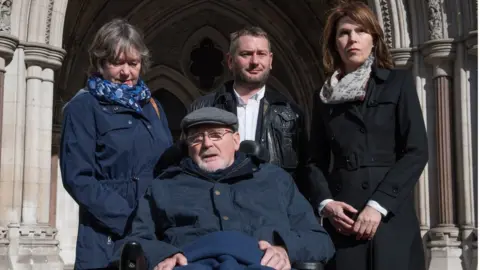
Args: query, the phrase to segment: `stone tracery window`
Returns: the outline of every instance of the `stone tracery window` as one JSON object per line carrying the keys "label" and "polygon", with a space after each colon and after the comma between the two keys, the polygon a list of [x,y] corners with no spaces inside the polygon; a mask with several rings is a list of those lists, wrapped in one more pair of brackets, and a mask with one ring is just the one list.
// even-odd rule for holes
{"label": "stone tracery window", "polygon": [[191,81],[201,94],[205,94],[219,87],[230,75],[227,68],[225,55],[229,46],[229,42],[225,35],[212,26],[206,25],[194,31],[185,42],[182,49],[181,66],[183,75]]}
{"label": "stone tracery window", "polygon": [[191,51],[190,56],[190,68],[189,70],[194,77],[197,78],[195,82],[200,89],[204,91],[206,90],[210,90],[214,85],[216,78],[221,77],[224,72],[224,64],[223,66],[224,57],[222,52],[210,38],[206,37]]}

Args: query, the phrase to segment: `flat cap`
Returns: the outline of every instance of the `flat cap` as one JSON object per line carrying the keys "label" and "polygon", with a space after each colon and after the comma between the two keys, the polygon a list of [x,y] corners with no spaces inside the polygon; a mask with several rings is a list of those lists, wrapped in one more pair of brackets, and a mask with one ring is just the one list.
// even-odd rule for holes
{"label": "flat cap", "polygon": [[203,124],[216,124],[220,125],[231,126],[235,132],[238,127],[238,120],[236,115],[230,112],[220,109],[213,107],[203,107],[192,112],[186,115],[182,120],[180,125],[182,130],[185,131],[191,127]]}

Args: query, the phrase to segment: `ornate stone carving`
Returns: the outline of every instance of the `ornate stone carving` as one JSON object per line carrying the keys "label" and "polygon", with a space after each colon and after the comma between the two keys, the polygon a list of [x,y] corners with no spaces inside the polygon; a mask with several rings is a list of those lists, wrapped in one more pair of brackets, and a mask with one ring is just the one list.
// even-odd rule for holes
{"label": "ornate stone carving", "polygon": [[474,55],[478,55],[478,31],[476,30],[469,32],[466,42],[467,48],[468,48],[467,52],[470,54]]}
{"label": "ornate stone carving", "polygon": [[390,12],[389,6],[387,0],[381,0],[380,3],[380,10],[382,17],[383,21],[384,31],[385,41],[389,47],[390,48],[394,47],[393,46],[393,39],[392,26]]}
{"label": "ornate stone carving", "polygon": [[10,20],[12,5],[13,0],[0,0],[0,31],[4,31],[10,33],[11,29],[11,18]]}
{"label": "ornate stone carving", "polygon": [[455,47],[453,43],[454,39],[440,39],[438,40],[430,40],[424,43],[422,51],[423,54],[427,63],[432,64],[446,60],[453,60],[455,56]]}
{"label": "ornate stone carving", "polygon": [[433,248],[456,247],[461,247],[461,241],[459,241],[459,235],[460,237],[459,229],[455,227],[437,227],[430,230],[428,234],[428,247]]}
{"label": "ornate stone carving", "polygon": [[48,10],[47,17],[46,27],[45,38],[45,43],[48,44],[49,44],[50,40],[51,25],[52,17],[53,12],[54,0],[49,0]]}
{"label": "ornate stone carving", "polygon": [[19,41],[18,40],[17,38],[9,34],[4,32],[0,32],[0,57],[4,59],[5,59],[5,66],[9,63],[12,58]]}
{"label": "ornate stone carving", "polygon": [[41,227],[34,226],[30,227],[21,227],[19,231],[20,238],[23,239],[39,238],[40,239],[55,239],[56,233],[57,235],[57,231],[55,228],[49,227]]}
{"label": "ornate stone carving", "polygon": [[13,269],[42,269],[63,270],[63,262],[59,255],[59,250],[58,246],[59,242],[55,238],[57,233],[56,229],[48,226],[34,225],[26,226],[28,225],[24,225],[19,228],[19,236],[18,241],[19,247],[18,252],[15,256],[15,260],[12,261],[14,265]]}
{"label": "ornate stone carving", "polygon": [[443,38],[442,23],[442,17],[441,0],[427,0],[428,8],[428,24],[430,32],[430,39],[434,40]]}
{"label": "ornate stone carving", "polygon": [[410,68],[412,64],[412,49],[410,48],[393,48],[395,49],[391,49],[391,52],[394,63],[396,67],[403,68]]}
{"label": "ornate stone carving", "polygon": [[25,62],[29,65],[37,65],[44,68],[50,68],[54,70],[58,69],[62,64],[63,59],[66,53],[66,51],[60,48],[49,45],[38,43],[29,42],[24,44],[25,48],[24,52],[25,54]]}

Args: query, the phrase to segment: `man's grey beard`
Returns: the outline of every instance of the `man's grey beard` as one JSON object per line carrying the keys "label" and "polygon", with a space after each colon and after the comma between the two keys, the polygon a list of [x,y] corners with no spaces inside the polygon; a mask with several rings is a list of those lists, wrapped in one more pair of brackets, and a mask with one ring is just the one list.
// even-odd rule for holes
{"label": "man's grey beard", "polygon": [[235,69],[234,76],[235,84],[245,86],[249,88],[259,88],[263,87],[266,83],[268,79],[270,71],[268,70],[265,71],[260,78],[256,79],[251,79],[245,75],[242,71],[237,69],[236,71]]}
{"label": "man's grey beard", "polygon": [[213,173],[219,170],[222,170],[228,167],[229,166],[223,166],[219,168],[215,169],[209,168],[202,162],[198,164],[199,168],[205,172],[209,173]]}

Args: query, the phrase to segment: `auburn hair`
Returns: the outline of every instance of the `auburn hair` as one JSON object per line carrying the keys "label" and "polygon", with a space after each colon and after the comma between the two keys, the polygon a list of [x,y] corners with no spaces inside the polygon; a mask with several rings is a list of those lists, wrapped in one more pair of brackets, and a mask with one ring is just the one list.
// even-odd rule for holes
{"label": "auburn hair", "polygon": [[364,28],[365,31],[373,37],[373,51],[375,58],[375,63],[378,67],[387,68],[393,68],[393,63],[390,51],[384,39],[384,33],[376,17],[373,12],[365,3],[356,1],[344,1],[332,9],[329,14],[326,23],[323,33],[323,42],[322,46],[323,60],[323,64],[324,70],[327,76],[330,76],[335,70],[343,68],[343,63],[336,47],[336,35],[338,23],[342,18],[347,17]]}

